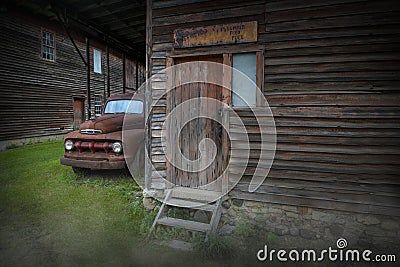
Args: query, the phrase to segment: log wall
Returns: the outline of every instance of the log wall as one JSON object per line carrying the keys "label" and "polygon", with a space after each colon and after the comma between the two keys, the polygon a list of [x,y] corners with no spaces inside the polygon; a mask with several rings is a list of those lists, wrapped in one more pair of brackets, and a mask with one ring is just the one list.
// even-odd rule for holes
{"label": "log wall", "polygon": [[[232,197],[269,202],[350,211],[395,215],[400,215],[400,90],[400,7],[396,1],[357,1],[353,0],[305,1],[288,0],[284,1],[192,0],[156,1],[152,3],[151,36],[151,46],[149,68],[153,74],[166,67],[167,52],[173,51],[173,33],[174,29],[258,20],[258,45],[264,46],[264,92],[275,117],[277,133],[277,152],[270,174],[261,187],[254,193],[247,192],[252,161],[245,176],[230,194]],[[153,162],[160,174],[164,175],[165,161],[161,148],[165,144],[160,138],[159,125],[166,113],[161,101],[153,117],[151,144]],[[152,85],[153,100],[165,91],[165,82],[161,80]],[[236,45],[208,47],[217,53]],[[182,50],[183,54],[207,49],[203,47]],[[253,137],[252,142],[257,143],[257,139]]]}

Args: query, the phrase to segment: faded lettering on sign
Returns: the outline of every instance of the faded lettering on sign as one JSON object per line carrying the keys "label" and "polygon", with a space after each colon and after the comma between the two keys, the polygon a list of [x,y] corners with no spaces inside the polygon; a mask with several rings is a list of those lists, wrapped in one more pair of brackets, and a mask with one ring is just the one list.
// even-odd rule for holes
{"label": "faded lettering on sign", "polygon": [[179,48],[193,47],[213,45],[240,43],[253,42],[257,41],[257,21],[248,22],[225,24],[202,27],[196,27],[184,29],[178,29],[174,31],[174,47]]}

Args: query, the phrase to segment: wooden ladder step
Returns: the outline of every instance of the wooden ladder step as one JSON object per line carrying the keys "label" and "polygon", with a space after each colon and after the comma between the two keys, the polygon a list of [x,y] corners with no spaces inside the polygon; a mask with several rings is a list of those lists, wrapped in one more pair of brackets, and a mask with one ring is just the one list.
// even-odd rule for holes
{"label": "wooden ladder step", "polygon": [[208,232],[212,229],[211,228],[210,224],[203,223],[199,222],[191,221],[175,218],[168,217],[158,218],[157,224],[174,227],[181,227],[185,229],[190,230],[201,232]]}
{"label": "wooden ladder step", "polygon": [[205,190],[195,189],[184,187],[176,187],[172,189],[172,193],[171,197],[174,198],[184,199],[205,202],[215,202],[219,197],[220,199],[220,193],[218,192]]}
{"label": "wooden ladder step", "polygon": [[173,199],[168,200],[167,203],[168,205],[173,206],[188,208],[198,210],[200,210],[212,212],[215,210],[216,206],[216,205],[199,202],[196,202],[188,200],[172,198]]}

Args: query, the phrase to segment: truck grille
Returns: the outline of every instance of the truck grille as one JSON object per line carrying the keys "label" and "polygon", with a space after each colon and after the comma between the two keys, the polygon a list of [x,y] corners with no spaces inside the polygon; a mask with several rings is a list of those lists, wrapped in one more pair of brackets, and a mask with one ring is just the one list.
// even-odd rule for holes
{"label": "truck grille", "polygon": [[81,132],[79,133],[93,135],[102,134],[102,130],[90,129],[84,129],[79,131]]}
{"label": "truck grille", "polygon": [[107,153],[111,151],[112,151],[112,142],[98,142],[92,141],[88,142],[82,141],[76,141],[74,147],[81,153],[87,151],[89,151],[93,153],[99,152],[102,153]]}

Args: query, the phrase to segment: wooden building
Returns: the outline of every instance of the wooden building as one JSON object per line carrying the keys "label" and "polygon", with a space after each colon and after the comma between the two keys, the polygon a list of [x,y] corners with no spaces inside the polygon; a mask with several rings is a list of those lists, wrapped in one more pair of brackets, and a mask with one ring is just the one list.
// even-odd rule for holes
{"label": "wooden building", "polygon": [[[0,105],[1,122],[0,129],[0,140],[2,149],[13,143],[18,144],[62,135],[76,128],[86,119],[93,118],[101,114],[104,100],[111,94],[136,91],[144,81],[145,75],[144,61],[131,51],[120,46],[107,36],[100,34],[87,26],[70,22],[65,28],[56,13],[45,7],[41,9],[28,6],[3,5],[0,14],[1,59],[0,64],[0,90],[1,94]],[[86,62],[89,62],[90,73],[88,77]]]}
{"label": "wooden building", "polygon": [[[251,114],[246,109],[235,107],[233,97],[222,88],[202,88],[196,92],[220,100],[230,106],[242,117],[247,129],[253,130],[249,137],[252,154],[243,177],[228,194],[231,204],[222,222],[231,226],[246,218],[259,228],[280,235],[297,237],[310,242],[317,239],[333,241],[343,235],[351,243],[399,246],[400,186],[399,180],[400,142],[400,7],[397,1],[337,0],[318,1],[270,0],[164,0],[130,1],[125,0],[83,1],[70,0],[48,1],[33,0],[21,5],[28,10],[34,10],[41,19],[34,18],[1,8],[1,29],[2,45],[0,66],[1,110],[1,139],[20,138],[62,132],[73,127],[73,99],[87,96],[85,65],[69,39],[54,18],[54,14],[63,14],[80,25],[73,32],[73,37],[85,58],[85,37],[99,29],[106,33],[91,39],[91,53],[98,48],[104,61],[106,41],[110,41],[110,84],[104,74],[91,73],[91,91],[103,96],[108,84],[118,92],[123,88],[121,65],[122,52],[143,61],[146,53],[146,78],[177,64],[199,60],[220,63],[234,67],[247,57],[250,68],[242,67],[261,90],[273,113],[277,135],[276,154],[267,178],[255,192],[249,192],[249,183],[259,162],[260,136]],[[234,122],[225,111],[219,115],[229,120],[231,140],[218,139],[224,133],[218,125],[205,122],[205,128],[193,122],[180,139],[166,140],[162,138],[162,124],[176,105],[192,98],[192,88],[183,86],[178,94],[166,94],[168,88],[174,85],[173,73],[166,71],[146,88],[146,106],[149,119],[147,133],[146,191],[158,190],[169,187],[160,177],[184,188],[196,189],[213,180],[213,170],[205,176],[193,175],[177,170],[169,164],[165,152],[172,152],[167,145],[177,141],[184,146],[183,153],[194,159],[199,156],[198,143],[203,138],[215,139],[218,152],[214,172],[221,173],[228,159],[235,159],[227,172],[229,181],[242,160],[242,155],[237,153],[245,139],[245,133],[236,131]],[[43,59],[42,40],[44,32],[52,33],[55,38],[55,61]],[[248,88],[242,88],[253,101],[256,110],[263,110],[261,97]],[[218,70],[212,78],[231,86],[233,77]],[[137,87],[141,82],[131,83],[127,78],[125,87]],[[211,32],[222,28],[230,32],[220,35]],[[217,185],[215,190],[223,190],[223,185]],[[47,5],[52,6],[52,12],[47,12]]]}
{"label": "wooden building", "polygon": [[[312,237],[324,236],[325,230],[335,224],[342,226],[339,235],[360,227],[369,238],[372,231],[367,230],[367,219],[353,219],[369,215],[378,220],[370,224],[379,229],[379,224],[391,218],[397,222],[400,215],[400,185],[399,181],[400,165],[400,7],[396,1],[356,1],[352,0],[312,1],[263,1],[183,0],[167,1],[149,0],[147,8],[147,52],[148,77],[168,67],[184,62],[199,60],[218,62],[231,66],[236,55],[253,53],[255,83],[260,87],[272,110],[276,126],[277,138],[276,154],[270,172],[262,185],[254,193],[247,190],[259,158],[250,158],[245,174],[236,186],[227,194],[230,198],[244,200],[243,208],[255,206],[266,212],[265,224],[268,224],[268,217],[275,216],[268,207],[283,210],[293,210],[296,217],[301,213],[315,222],[317,214],[325,213],[330,219]],[[159,182],[161,177],[179,186],[196,188],[202,184],[200,176],[186,176],[172,169],[165,154],[173,140],[162,139],[161,124],[176,105],[190,98],[190,94],[185,96],[184,90],[173,95],[165,94],[173,75],[167,71],[148,87],[148,105],[151,122],[149,126],[148,143],[149,159],[147,163],[146,178],[148,190],[156,190],[163,187]],[[211,36],[220,27],[227,27],[234,30],[249,27],[256,30],[256,36],[241,39]],[[233,151],[239,149],[242,133],[235,131],[235,125],[231,121],[231,151],[225,152],[222,142],[218,143],[223,156],[237,157],[236,164],[240,164],[240,155]],[[393,228],[387,231],[381,229],[380,236],[372,236],[370,242],[381,244],[390,241],[398,244],[399,224],[391,221]],[[236,109],[248,129],[255,125],[245,110]],[[252,150],[260,150],[258,135],[249,135]],[[232,99],[219,92],[220,96],[211,96],[232,105]],[[197,136],[218,136],[217,127],[211,127],[212,131]],[[343,215],[350,220],[338,223],[335,219]],[[311,231],[318,228],[314,223],[304,227]],[[271,222],[271,231],[276,232],[279,227]],[[356,243],[361,237],[361,233],[355,237],[350,234]],[[187,148],[188,151],[197,150],[197,145]],[[228,176],[235,168],[235,162],[228,171]],[[182,132],[190,137],[191,132]]]}

